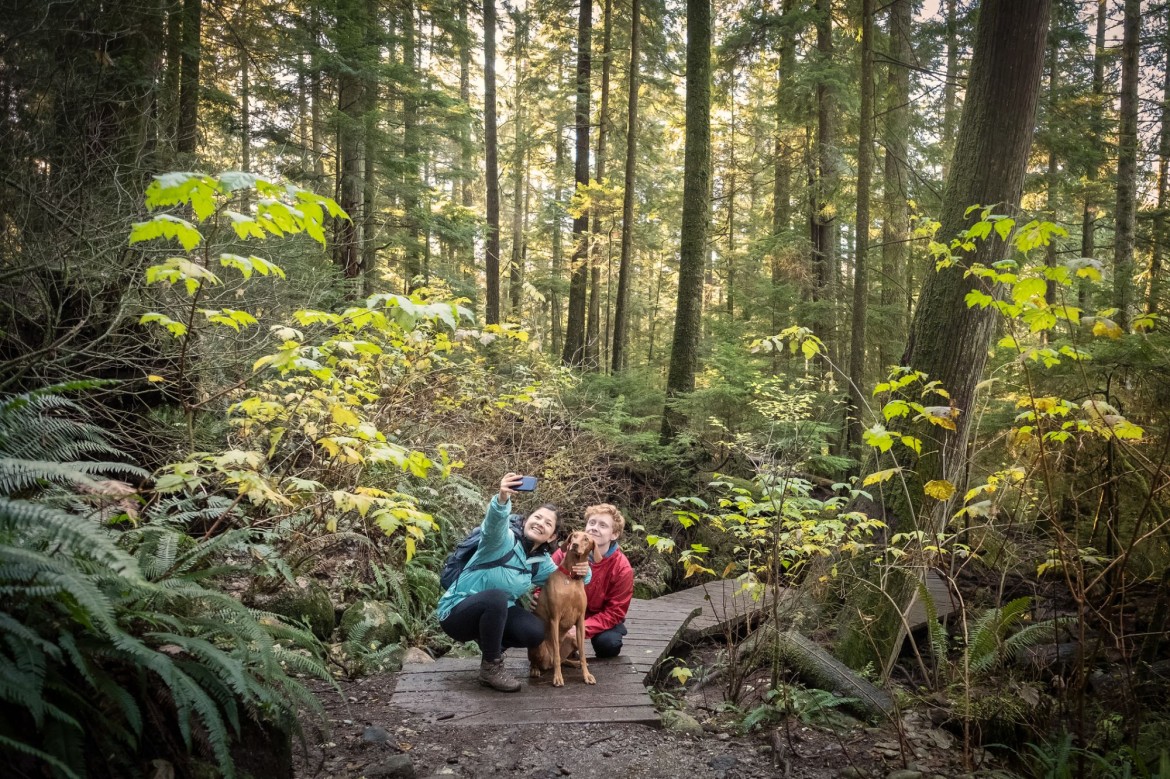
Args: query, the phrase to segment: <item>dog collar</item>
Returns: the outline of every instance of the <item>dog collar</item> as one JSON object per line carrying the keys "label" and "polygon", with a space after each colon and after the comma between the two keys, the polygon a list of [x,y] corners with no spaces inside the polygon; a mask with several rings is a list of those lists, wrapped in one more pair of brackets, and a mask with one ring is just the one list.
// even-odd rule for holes
{"label": "dog collar", "polygon": [[570,568],[566,569],[564,566],[564,560],[562,563],[558,565],[558,570],[559,570],[570,579],[576,579],[583,578],[576,575],[574,571]]}

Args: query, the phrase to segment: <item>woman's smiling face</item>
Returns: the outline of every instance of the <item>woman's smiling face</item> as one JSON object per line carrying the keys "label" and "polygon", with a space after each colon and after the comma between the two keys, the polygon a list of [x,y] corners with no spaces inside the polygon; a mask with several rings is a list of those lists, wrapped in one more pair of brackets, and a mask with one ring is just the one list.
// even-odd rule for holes
{"label": "woman's smiling face", "polygon": [[524,535],[535,544],[542,544],[550,541],[556,536],[557,522],[557,514],[544,506],[535,510],[524,522]]}

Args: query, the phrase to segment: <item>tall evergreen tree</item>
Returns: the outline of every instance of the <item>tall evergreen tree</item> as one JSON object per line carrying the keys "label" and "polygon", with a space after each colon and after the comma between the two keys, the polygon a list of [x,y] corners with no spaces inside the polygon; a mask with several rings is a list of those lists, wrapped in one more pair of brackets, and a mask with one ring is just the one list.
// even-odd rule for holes
{"label": "tall evergreen tree", "polygon": [[617,373],[625,368],[626,347],[629,313],[628,313],[633,260],[634,207],[637,159],[640,28],[641,0],[632,0],[631,16],[630,55],[628,75],[628,97],[624,183],[622,215],[622,233],[618,277],[618,286],[615,305],[611,358],[611,371]]}
{"label": "tall evergreen tree", "polygon": [[[573,235],[575,248],[572,260],[567,322],[562,360],[566,365],[581,366],[585,363],[586,313],[589,273],[589,211],[583,208],[573,220]],[[589,185],[589,145],[591,66],[592,0],[581,0],[578,21],[576,86],[576,114],[575,181],[579,189]]]}
{"label": "tall evergreen tree", "polygon": [[849,384],[846,432],[846,454],[853,455],[861,443],[862,425],[861,410],[863,406],[865,375],[866,332],[869,290],[868,273],[868,252],[870,221],[870,192],[872,165],[874,84],[873,79],[873,0],[862,0],[860,81],[861,85],[860,122],[858,145],[856,232],[854,258],[854,279],[849,371]]}
{"label": "tall evergreen tree", "polygon": [[1118,151],[1114,246],[1113,306],[1117,309],[1118,324],[1127,329],[1132,314],[1134,262],[1134,250],[1137,198],[1138,117],[1139,64],[1141,23],[1140,0],[1125,0],[1122,51],[1122,73],[1120,103],[1120,124],[1118,134]]}
{"label": "tall evergreen tree", "polygon": [[879,339],[878,354],[880,370],[886,371],[903,346],[898,335],[906,331],[910,310],[910,292],[901,288],[908,260],[906,248],[910,232],[909,187],[911,172],[909,164],[910,106],[910,70],[913,65],[912,32],[913,9],[912,0],[894,0],[889,6],[889,46],[884,117],[885,121],[882,143],[885,149],[883,165],[883,215],[882,224],[880,301],[886,336]]}
{"label": "tall evergreen tree", "polygon": [[202,0],[183,0],[182,22],[181,72],[179,88],[176,134],[176,151],[183,154],[194,154],[197,148],[200,81],[200,64],[202,56]]}
{"label": "tall evergreen tree", "polygon": [[686,117],[684,160],[682,226],[679,257],[678,292],[662,429],[663,441],[672,441],[686,423],[686,417],[672,401],[693,391],[701,327],[703,280],[710,214],[711,180],[711,67],[712,17],[710,0],[687,0]]}
{"label": "tall evergreen tree", "polygon": [[500,320],[500,210],[496,100],[496,17],[495,0],[484,0],[483,6],[484,28],[484,121],[486,177],[486,247],[485,266],[486,286],[485,323],[498,324]]}
{"label": "tall evergreen tree", "polygon": [[815,89],[817,125],[816,129],[815,160],[816,169],[810,196],[810,229],[812,280],[812,300],[818,303],[814,317],[814,330],[834,351],[837,346],[833,325],[833,282],[836,275],[836,211],[831,201],[837,182],[835,138],[835,102],[834,87],[829,74],[830,64],[833,60],[832,17],[831,0],[817,0],[816,40],[819,67]]}

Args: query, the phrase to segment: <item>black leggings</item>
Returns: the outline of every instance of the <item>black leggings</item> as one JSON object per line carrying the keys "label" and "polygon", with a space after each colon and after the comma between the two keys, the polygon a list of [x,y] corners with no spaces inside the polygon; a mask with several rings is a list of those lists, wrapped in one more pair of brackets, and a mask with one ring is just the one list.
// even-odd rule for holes
{"label": "black leggings", "polygon": [[493,661],[498,659],[503,647],[534,648],[544,640],[544,626],[539,618],[518,605],[508,606],[508,595],[502,589],[491,589],[469,596],[457,604],[440,624],[445,633],[457,641],[475,641],[479,646],[485,660]]}

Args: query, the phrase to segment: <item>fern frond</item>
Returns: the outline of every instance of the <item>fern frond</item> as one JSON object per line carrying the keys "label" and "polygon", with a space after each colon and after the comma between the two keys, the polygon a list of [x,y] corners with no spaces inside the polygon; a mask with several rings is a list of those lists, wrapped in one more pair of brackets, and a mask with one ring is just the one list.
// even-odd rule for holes
{"label": "fern frond", "polygon": [[1075,619],[1070,617],[1057,617],[1028,625],[1005,639],[1003,645],[1003,653],[1006,659],[1013,659],[1026,649],[1035,646],[1053,641],[1062,627],[1075,624]]}
{"label": "fern frond", "polygon": [[235,546],[243,544],[254,536],[254,531],[248,528],[239,528],[222,533],[207,541],[201,541],[182,554],[178,556],[172,568],[176,575],[185,574],[202,564],[209,558]]}
{"label": "fern frond", "polygon": [[947,633],[938,617],[937,608],[933,595],[923,580],[918,580],[917,585],[918,596],[923,604],[926,617],[927,635],[932,654],[936,664],[944,661],[947,657],[948,647]]}
{"label": "fern frond", "polygon": [[989,609],[976,620],[971,631],[967,655],[967,659],[970,669],[977,671],[986,671],[1002,659],[1000,649],[1007,634],[1015,622],[1029,611],[1032,599],[1027,595],[1013,600],[1001,607]]}
{"label": "fern frond", "polygon": [[81,775],[73,767],[63,762],[53,755],[35,748],[22,740],[10,738],[0,732],[0,746],[18,753],[24,754],[42,761],[48,766],[56,770],[61,776],[70,779],[81,779]]}
{"label": "fern frond", "polygon": [[234,777],[234,765],[231,759],[229,746],[230,738],[223,720],[215,703],[198,684],[175,666],[167,682],[177,707],[180,732],[188,749],[192,748],[192,738],[191,719],[196,717],[208,736],[208,741],[221,773],[229,779]]}
{"label": "fern frond", "polygon": [[[38,544],[47,548],[56,548],[57,552],[77,555],[100,562],[116,574],[134,583],[142,581],[141,574],[134,559],[117,546],[106,531],[92,523],[83,521],[65,512],[31,502],[0,497],[0,541],[7,530],[19,534],[27,541],[34,539]],[[0,548],[0,556],[16,557],[15,547]]]}

